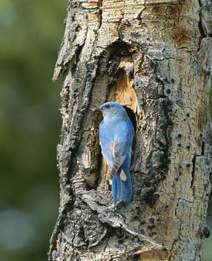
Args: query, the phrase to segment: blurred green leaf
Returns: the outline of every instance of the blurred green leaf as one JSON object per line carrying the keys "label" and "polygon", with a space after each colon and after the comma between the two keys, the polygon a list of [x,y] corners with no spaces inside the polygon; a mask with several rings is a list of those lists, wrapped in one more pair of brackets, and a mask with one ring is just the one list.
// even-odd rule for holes
{"label": "blurred green leaf", "polygon": [[[0,145],[1,171],[0,182],[1,186],[0,195],[0,217],[10,217],[2,221],[6,228],[4,236],[5,241],[0,240],[0,260],[9,261],[47,260],[48,243],[56,218],[58,203],[58,191],[56,161],[56,146],[58,139],[60,126],[59,105],[59,99],[60,83],[53,84],[51,80],[59,46],[63,35],[67,1],[55,0],[37,1],[15,0],[17,1],[1,0],[0,5],[0,87],[0,102],[1,106],[0,115]],[[18,242],[5,240],[10,238],[12,232],[11,227],[15,236],[21,237]],[[9,241],[13,247],[8,246]],[[24,244],[26,238],[28,243]]]}

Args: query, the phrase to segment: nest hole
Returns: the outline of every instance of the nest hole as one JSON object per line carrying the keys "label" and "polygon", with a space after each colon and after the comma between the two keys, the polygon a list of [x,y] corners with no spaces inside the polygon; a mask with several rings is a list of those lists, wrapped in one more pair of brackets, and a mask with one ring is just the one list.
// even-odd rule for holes
{"label": "nest hole", "polygon": [[[129,108],[135,114],[137,113],[138,109],[138,102],[136,93],[133,87],[132,80],[130,76],[132,74],[133,68],[132,63],[130,62],[125,62],[127,63],[121,62],[121,67],[118,71],[114,77],[116,78],[116,81],[110,86],[109,93],[107,100],[110,101],[116,101],[118,102],[126,108]],[[129,114],[129,115],[131,119],[132,113]],[[133,117],[131,121],[134,121]],[[126,111],[129,112],[129,110]]]}
{"label": "nest hole", "polygon": [[[115,101],[121,104],[125,109],[134,127],[135,132],[136,134],[136,120],[138,112],[138,102],[136,93],[133,87],[132,78],[131,80],[132,72],[133,68],[132,63],[128,62],[124,63],[123,61],[121,64],[121,69],[120,67],[115,75],[114,74],[115,81],[110,85],[108,89],[109,89],[106,101]],[[106,163],[102,157],[101,165],[100,169],[100,173],[98,181],[98,188],[102,191],[109,191],[111,190],[111,186],[110,182],[112,182],[107,178],[111,175],[109,175],[109,170]]]}

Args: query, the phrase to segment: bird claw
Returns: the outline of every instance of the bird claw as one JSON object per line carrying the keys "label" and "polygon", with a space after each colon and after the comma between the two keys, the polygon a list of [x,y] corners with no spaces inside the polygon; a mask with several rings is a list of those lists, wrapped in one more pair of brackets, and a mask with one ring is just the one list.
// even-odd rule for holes
{"label": "bird claw", "polygon": [[125,203],[123,201],[119,201],[115,203],[111,203],[113,204],[110,206],[109,205],[109,209],[113,210],[114,212],[122,208],[123,207],[125,207]]}

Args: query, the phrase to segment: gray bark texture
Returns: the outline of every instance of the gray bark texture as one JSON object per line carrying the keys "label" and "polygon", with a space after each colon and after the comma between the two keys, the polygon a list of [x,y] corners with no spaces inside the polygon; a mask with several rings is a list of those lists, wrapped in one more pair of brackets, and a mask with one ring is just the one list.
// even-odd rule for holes
{"label": "gray bark texture", "polygon": [[[202,240],[210,234],[206,224],[207,209],[210,190],[210,175],[212,171],[212,135],[209,116],[209,91],[212,69],[212,2],[208,0],[175,0],[69,0],[64,37],[56,65],[54,75],[55,80],[62,74],[64,79],[61,95],[62,132],[57,151],[60,182],[60,202],[58,219],[50,241],[49,261],[129,260],[160,261],[200,261],[202,254],[201,248]],[[136,133],[133,148],[133,160],[131,169],[134,195],[133,202],[126,208],[118,208],[114,210],[111,206],[111,194],[107,167],[101,156],[98,138],[98,126],[101,120],[101,116],[96,109],[103,103],[111,100],[117,101],[128,108],[129,114],[135,126]]]}

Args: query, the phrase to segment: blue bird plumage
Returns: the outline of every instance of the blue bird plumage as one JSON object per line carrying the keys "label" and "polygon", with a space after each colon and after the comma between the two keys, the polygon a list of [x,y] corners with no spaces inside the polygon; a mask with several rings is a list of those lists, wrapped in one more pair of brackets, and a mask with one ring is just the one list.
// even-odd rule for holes
{"label": "blue bird plumage", "polygon": [[112,198],[114,205],[118,204],[122,201],[126,206],[132,199],[132,184],[130,171],[131,159],[131,150],[133,139],[134,133],[134,129],[131,120],[130,120],[126,111],[123,106],[116,102],[108,102],[101,105],[100,109],[103,114],[103,119],[99,127],[99,137],[102,154],[108,165],[112,178]]}

